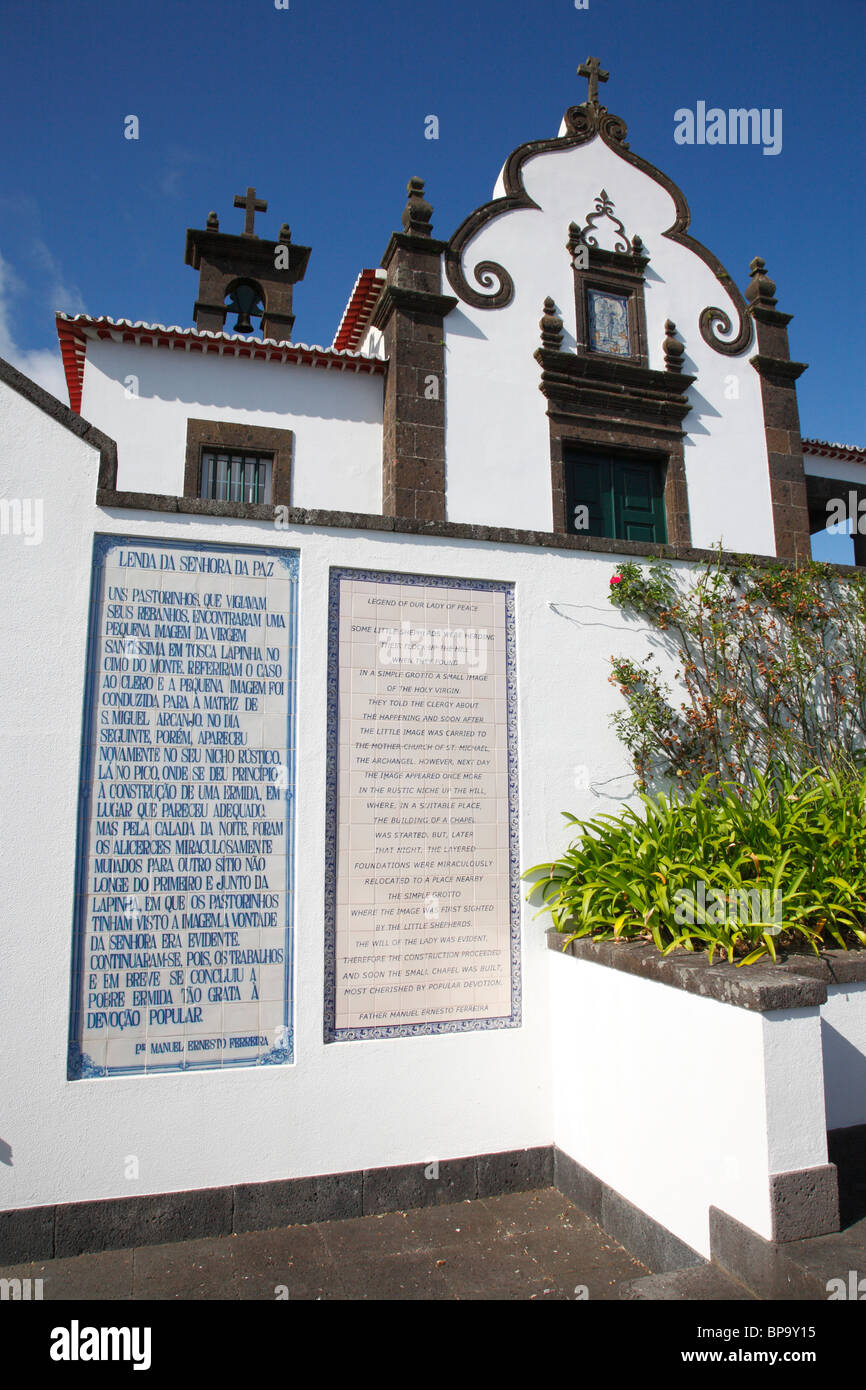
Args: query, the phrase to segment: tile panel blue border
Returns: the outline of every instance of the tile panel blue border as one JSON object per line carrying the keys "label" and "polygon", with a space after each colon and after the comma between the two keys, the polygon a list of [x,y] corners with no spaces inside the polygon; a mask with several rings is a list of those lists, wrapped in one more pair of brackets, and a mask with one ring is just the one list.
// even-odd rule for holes
{"label": "tile panel blue border", "polygon": [[[94,534],[86,655],[85,690],[82,721],[77,821],[67,1066],[67,1080],[75,1080],[136,1075],[149,1077],[177,1071],[217,1071],[294,1062],[293,980],[295,896],[294,845],[296,782],[296,732],[299,551],[279,548],[134,535],[114,535]],[[99,673],[97,666],[105,558],[120,545],[138,545],[149,548],[205,552],[243,557],[265,556],[277,560],[293,580],[290,590],[287,672],[286,763],[286,906],[283,1044],[254,1059],[218,1062],[214,1059],[153,1066],[129,1066],[112,1068],[95,1063],[81,1048],[80,1029],[84,975],[83,956],[86,925],[84,918],[87,886],[89,809],[97,746],[94,719]]]}
{"label": "tile panel blue border", "polygon": [[[324,1039],[326,1043],[516,1028],[522,1024],[521,940],[521,895],[520,890],[516,656],[514,582],[331,566],[329,579],[326,781],[325,943]],[[342,580],[497,592],[505,596],[505,619],[508,795],[511,1010],[508,1016],[346,1029],[336,1028],[336,900],[337,878],[339,695],[339,611],[340,585]]]}

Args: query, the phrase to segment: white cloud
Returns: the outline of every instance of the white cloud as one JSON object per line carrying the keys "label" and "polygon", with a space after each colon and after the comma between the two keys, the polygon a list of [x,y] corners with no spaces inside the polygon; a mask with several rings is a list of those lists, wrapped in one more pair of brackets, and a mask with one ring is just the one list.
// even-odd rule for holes
{"label": "white cloud", "polygon": [[50,307],[55,310],[60,309],[64,312],[71,314],[84,312],[84,301],[77,286],[67,283],[61,265],[46,243],[37,237],[32,244],[33,258],[48,274],[48,284],[46,296],[50,302]]}
{"label": "white cloud", "polygon": [[166,197],[178,197],[184,192],[184,185],[189,169],[197,163],[197,157],[195,151],[184,147],[174,146],[169,149],[165,165],[157,182],[157,186],[160,194]]}
{"label": "white cloud", "polygon": [[[64,403],[68,405],[68,394],[59,345],[53,348],[26,349],[19,347],[15,340],[13,327],[16,315],[13,301],[22,297],[27,288],[11,265],[0,254],[0,355],[14,366]],[[53,304],[62,304],[66,312],[79,312],[83,307],[80,294],[73,288],[67,289],[62,282],[59,266],[49,249],[42,242],[37,242],[35,248],[44,268],[51,276],[49,291]]]}

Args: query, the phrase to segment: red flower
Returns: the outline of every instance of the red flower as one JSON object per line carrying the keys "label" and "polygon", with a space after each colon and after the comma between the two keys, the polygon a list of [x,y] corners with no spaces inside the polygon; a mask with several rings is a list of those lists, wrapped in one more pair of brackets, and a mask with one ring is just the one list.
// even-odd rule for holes
{"label": "red flower", "polygon": [[622,582],[622,576],[615,576],[611,578],[610,583],[611,586],[619,584]]}

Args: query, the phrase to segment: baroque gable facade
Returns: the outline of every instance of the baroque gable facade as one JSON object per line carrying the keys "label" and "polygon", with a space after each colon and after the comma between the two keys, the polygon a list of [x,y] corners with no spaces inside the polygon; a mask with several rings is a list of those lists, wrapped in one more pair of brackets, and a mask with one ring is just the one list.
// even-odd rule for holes
{"label": "baroque gable facade", "polygon": [[[181,510],[202,496],[199,420],[234,431],[226,445],[271,449],[267,431],[285,431],[283,469],[269,501],[295,512],[316,511],[557,535],[568,544],[592,543],[599,526],[575,524],[574,487],[568,476],[575,454],[658,471],[663,501],[655,528],[606,529],[607,536],[793,558],[809,555],[810,516],[795,388],[804,364],[790,362],[786,324],[762,259],[755,258],[744,296],[714,254],[690,235],[686,198],[667,176],[630,150],[625,123],[594,99],[566,111],[558,136],[521,145],[507,159],[490,202],[470,214],[448,241],[436,239],[422,181],[411,179],[401,230],[392,234],[379,267],[361,271],[332,343],[325,348],[290,342],[292,287],[305,274],[310,249],[295,246],[285,223],[277,241],[221,233],[214,213],[204,230],[187,233],[187,261],[201,273],[193,330],[60,313],[57,321],[72,407],[118,443],[118,471],[104,480],[103,493],[177,499]],[[246,284],[261,309],[262,337],[241,317],[242,333],[226,331],[237,284]],[[614,313],[623,321],[619,337],[600,338],[596,320]]]}

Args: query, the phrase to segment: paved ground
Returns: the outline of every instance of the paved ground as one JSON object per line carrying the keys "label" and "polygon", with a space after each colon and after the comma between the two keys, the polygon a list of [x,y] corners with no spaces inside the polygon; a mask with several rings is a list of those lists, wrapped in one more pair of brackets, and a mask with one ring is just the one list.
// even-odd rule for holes
{"label": "paved ground", "polygon": [[566,1300],[582,1296],[594,1300],[618,1300],[622,1286],[650,1272],[553,1188],[363,1218],[95,1254],[0,1269],[0,1277],[43,1278],[43,1299],[274,1300],[279,1294],[290,1299]]}

